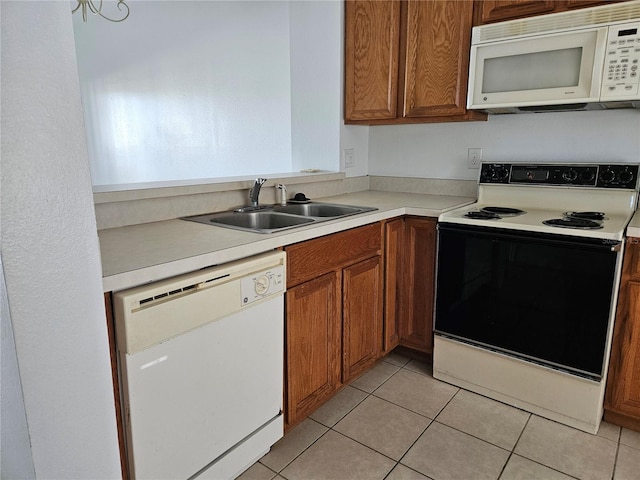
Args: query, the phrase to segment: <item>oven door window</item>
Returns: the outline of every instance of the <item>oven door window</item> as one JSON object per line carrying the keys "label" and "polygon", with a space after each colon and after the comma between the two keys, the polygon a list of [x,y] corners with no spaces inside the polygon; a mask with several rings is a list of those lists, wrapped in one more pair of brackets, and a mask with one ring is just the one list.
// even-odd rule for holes
{"label": "oven door window", "polygon": [[561,235],[523,234],[505,230],[441,225],[439,235],[435,329],[437,333],[592,378],[601,378],[615,278],[617,253],[602,241]]}

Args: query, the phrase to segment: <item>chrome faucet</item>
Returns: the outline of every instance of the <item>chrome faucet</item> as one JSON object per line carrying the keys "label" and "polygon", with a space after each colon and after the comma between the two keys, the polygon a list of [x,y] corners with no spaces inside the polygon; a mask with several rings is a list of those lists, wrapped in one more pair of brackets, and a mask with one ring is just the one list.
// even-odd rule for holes
{"label": "chrome faucet", "polygon": [[264,178],[257,178],[253,186],[249,191],[249,199],[252,207],[259,207],[259,197],[261,186],[268,180]]}

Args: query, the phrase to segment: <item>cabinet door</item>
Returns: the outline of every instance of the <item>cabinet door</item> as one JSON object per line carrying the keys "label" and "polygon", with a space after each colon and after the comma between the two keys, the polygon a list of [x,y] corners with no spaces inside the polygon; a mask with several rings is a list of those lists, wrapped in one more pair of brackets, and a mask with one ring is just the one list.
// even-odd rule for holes
{"label": "cabinet door", "polygon": [[640,431],[640,244],[629,244],[625,255],[624,264],[617,310],[605,401],[605,419],[610,422]]}
{"label": "cabinet door", "polygon": [[404,290],[404,309],[401,324],[401,345],[428,353],[432,353],[433,343],[433,309],[435,278],[436,219],[428,218],[408,217],[406,221],[406,249],[405,266],[406,284]]}
{"label": "cabinet door", "polygon": [[396,0],[365,1],[349,0],[345,2],[345,120],[365,120],[395,118],[397,111],[398,66],[400,15],[400,2]]}
{"label": "cabinet door", "polygon": [[590,7],[603,5],[607,4],[616,3],[619,1],[629,1],[627,0],[567,0],[566,5],[568,9],[573,9],[586,8]]}
{"label": "cabinet door", "polygon": [[466,113],[466,100],[471,29],[472,25],[473,1],[408,0],[407,8],[406,53],[405,51],[406,68],[404,82],[404,117],[412,117],[460,115]]}
{"label": "cabinet door", "polygon": [[343,382],[347,382],[361,373],[375,361],[381,355],[382,345],[383,292],[382,285],[382,258],[377,256],[343,269]]}
{"label": "cabinet door", "polygon": [[340,291],[340,272],[332,272],[288,290],[286,294],[286,411],[287,427],[292,426],[304,418],[329,397],[340,387],[341,302]]}
{"label": "cabinet door", "polygon": [[405,237],[404,233],[405,225],[404,219],[396,219],[385,224],[385,278],[384,313],[383,352],[388,353],[399,344],[400,332],[400,319],[402,314],[403,268],[403,258]]}
{"label": "cabinet door", "polygon": [[480,24],[502,21],[554,12],[557,2],[553,0],[484,0],[480,10],[481,12],[479,22]]}

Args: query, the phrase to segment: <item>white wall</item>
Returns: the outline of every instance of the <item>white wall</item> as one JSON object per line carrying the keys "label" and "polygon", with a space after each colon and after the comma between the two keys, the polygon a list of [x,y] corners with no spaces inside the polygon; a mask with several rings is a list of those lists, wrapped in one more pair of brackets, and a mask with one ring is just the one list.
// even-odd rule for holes
{"label": "white wall", "polygon": [[640,110],[618,110],[611,111],[501,115],[490,116],[488,122],[475,122],[369,127],[369,175],[459,179],[477,179],[478,170],[467,169],[467,148],[472,147],[482,147],[484,161],[507,162],[517,161],[627,162],[640,162]]}
{"label": "white wall", "polygon": [[[207,178],[291,171],[291,86],[289,58],[289,4],[281,1],[146,1],[129,3],[131,12],[126,21],[116,24],[91,16],[86,24],[77,13],[74,20],[80,79],[88,138],[91,170],[94,184],[98,185]],[[104,8],[115,18],[117,10]]]}
{"label": "white wall", "polygon": [[343,6],[342,2],[322,0],[318,1],[290,1],[291,43],[291,93],[292,171],[298,171],[310,168],[333,171],[339,170],[340,149],[341,89],[342,16]]}
{"label": "white wall", "polygon": [[[115,24],[90,17],[86,25],[76,14],[74,24],[93,185],[103,185],[271,174],[312,168],[334,171],[339,169],[339,129],[341,74],[342,3],[336,0],[288,1],[173,1],[136,2],[130,4],[131,14],[124,22]],[[115,17],[117,13],[112,3],[106,3],[105,11]]]}
{"label": "white wall", "polygon": [[1,257],[0,260],[0,399],[0,479],[27,479],[35,477],[33,461],[25,410],[14,339],[13,329],[5,283]]}
{"label": "white wall", "polygon": [[13,322],[16,352],[24,396],[24,403],[36,478],[52,479],[104,479],[121,477],[106,325],[101,284],[101,268],[81,107],[69,1],[5,1],[1,1],[1,93],[2,113],[1,244],[9,305]]}

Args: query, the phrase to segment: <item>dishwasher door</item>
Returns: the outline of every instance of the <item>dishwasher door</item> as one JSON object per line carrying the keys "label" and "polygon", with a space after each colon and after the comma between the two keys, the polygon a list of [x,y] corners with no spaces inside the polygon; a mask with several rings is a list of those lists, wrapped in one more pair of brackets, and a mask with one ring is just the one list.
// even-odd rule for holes
{"label": "dishwasher door", "polygon": [[[137,479],[184,479],[199,475],[203,478],[233,478],[262,456],[282,434],[283,364],[283,331],[284,253],[279,252],[260,257],[271,262],[271,267],[261,262],[245,269],[240,261],[228,267],[218,267],[187,276],[152,293],[153,301],[148,300],[149,289],[136,290],[137,299],[132,304],[126,293],[117,297],[116,313],[128,304],[130,313],[126,321],[118,322],[121,369],[125,408],[125,421],[130,475]],[[143,308],[147,313],[139,319],[154,341],[153,345],[136,349],[135,345],[146,344],[135,315]],[[163,292],[178,291],[177,284],[188,287],[173,299],[163,296]],[[164,338],[157,339],[157,329],[165,332]],[[155,319],[158,327],[144,323]],[[172,324],[181,332],[177,334],[171,328]],[[127,330],[134,338],[126,339]],[[133,346],[127,353],[126,345]]]}

